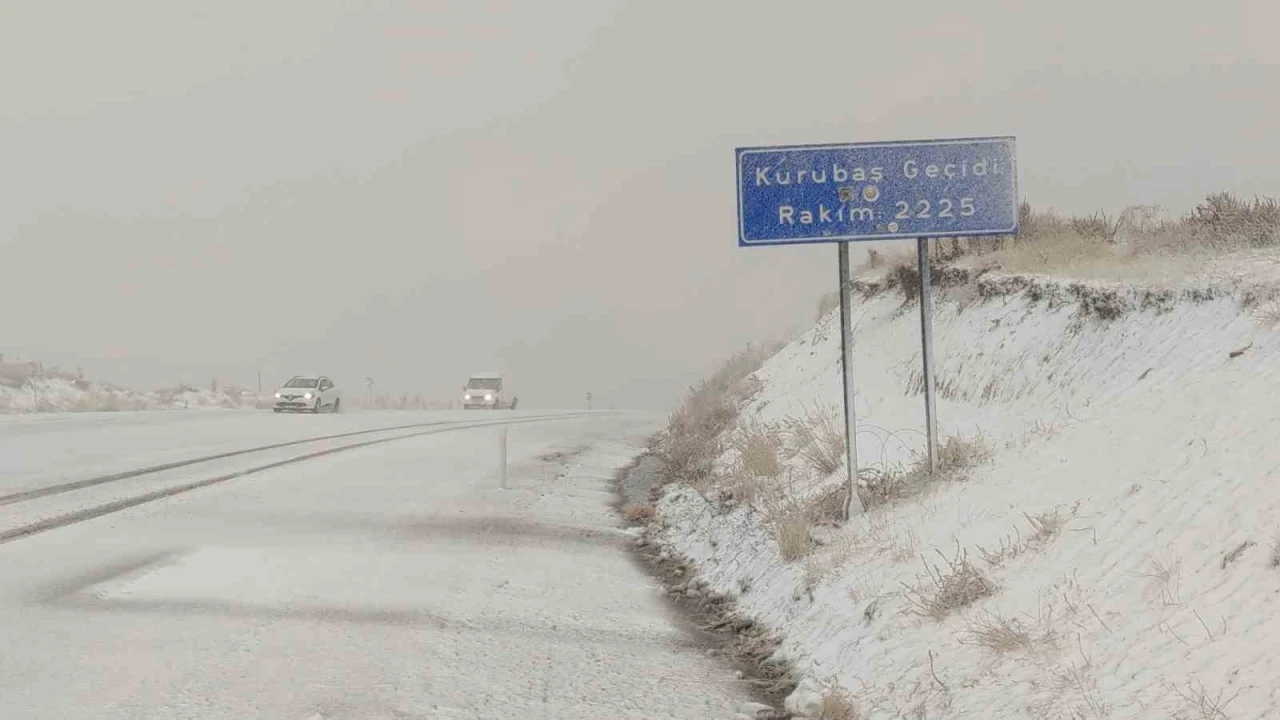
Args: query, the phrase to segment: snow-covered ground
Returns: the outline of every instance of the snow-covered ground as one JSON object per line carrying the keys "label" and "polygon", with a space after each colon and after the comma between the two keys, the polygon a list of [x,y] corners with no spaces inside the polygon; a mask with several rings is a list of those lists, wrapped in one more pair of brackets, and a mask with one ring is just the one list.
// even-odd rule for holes
{"label": "snow-covered ground", "polygon": [[[1241,285],[1143,291],[1132,287],[991,276],[939,294],[934,327],[941,435],[979,438],[994,454],[963,480],[935,487],[920,497],[874,508],[841,529],[818,528],[808,557],[786,563],[766,511],[744,505],[716,509],[689,487],[669,486],[659,506],[660,538],[694,562],[701,577],[784,637],[783,654],[805,680],[792,699],[793,709],[837,686],[854,700],[860,718],[1280,718],[1280,668],[1271,649],[1280,644],[1280,444],[1280,334],[1262,306],[1242,307]],[[855,302],[858,451],[863,467],[909,464],[923,451],[923,400],[919,388],[920,311],[894,291],[883,291]],[[774,422],[841,401],[838,319],[833,312],[757,372],[762,388],[745,407],[738,423]],[[958,555],[991,583],[992,594],[930,618],[912,602],[938,595],[927,572],[946,572]],[[836,479],[807,476],[792,460],[787,473],[795,487]],[[727,469],[739,456],[728,449],[719,464]]]}
{"label": "snow-covered ground", "polygon": [[[615,469],[628,463],[662,418],[642,415],[608,415],[511,427],[508,488],[498,485],[495,428],[442,433],[338,454],[240,479],[0,545],[0,635],[9,651],[0,654],[0,715],[8,718],[295,718],[299,720],[366,720],[372,718],[570,718],[730,720],[749,700],[731,670],[708,657],[669,614],[652,581],[627,555],[635,536],[621,528],[613,509]],[[187,421],[155,434],[152,448],[202,434],[204,421]],[[242,413],[241,444],[262,443],[262,425]],[[127,441],[141,455],[147,455],[145,432]],[[302,420],[355,422],[343,416],[321,416]],[[104,431],[97,442],[111,446],[114,434]],[[234,432],[228,424],[218,430],[226,443]]]}
{"label": "snow-covered ground", "polygon": [[0,362],[0,413],[61,412],[105,412],[192,409],[229,409],[254,407],[260,404],[257,394],[248,390],[236,388],[195,388],[184,386],[159,390],[141,391],[98,382],[58,369],[46,369],[38,363]]}

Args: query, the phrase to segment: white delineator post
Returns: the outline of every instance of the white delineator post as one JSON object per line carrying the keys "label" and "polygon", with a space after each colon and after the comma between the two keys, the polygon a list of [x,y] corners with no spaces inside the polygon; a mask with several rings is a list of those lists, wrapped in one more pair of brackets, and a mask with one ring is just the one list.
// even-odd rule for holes
{"label": "white delineator post", "polygon": [[498,450],[499,466],[500,488],[507,489],[508,471],[507,453],[508,439],[508,428],[504,426],[499,431],[499,446]]}
{"label": "white delineator post", "polygon": [[848,472],[847,485],[847,494],[844,510],[844,516],[846,520],[863,512],[863,506],[857,492],[858,468],[856,445],[856,423],[854,407],[855,387],[853,373],[851,289],[848,247],[848,242],[838,243],[839,256],[839,287],[843,385],[844,393],[844,413],[846,440],[846,459]]}
{"label": "white delineator post", "polygon": [[938,450],[935,393],[933,365],[932,318],[933,311],[928,239],[923,237],[917,240],[918,262],[920,281],[923,380],[926,412],[928,459],[931,473],[936,472],[938,463]]}

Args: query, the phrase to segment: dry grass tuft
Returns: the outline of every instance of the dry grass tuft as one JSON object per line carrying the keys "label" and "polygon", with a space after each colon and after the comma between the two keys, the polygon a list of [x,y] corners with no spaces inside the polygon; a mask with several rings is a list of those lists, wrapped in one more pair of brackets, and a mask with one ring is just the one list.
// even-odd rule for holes
{"label": "dry grass tuft", "polygon": [[691,389],[681,407],[670,415],[665,440],[661,445],[660,453],[666,466],[668,480],[687,483],[696,487],[705,486],[711,479],[715,461],[721,450],[721,437],[737,420],[741,405],[759,390],[760,382],[750,382],[751,376],[779,349],[777,345],[750,346],[730,359],[709,378]]}
{"label": "dry grass tuft", "polygon": [[1032,526],[1033,534],[1031,540],[1035,543],[1044,544],[1060,534],[1064,528],[1067,520],[1059,510],[1055,509],[1034,515],[1024,515]]}
{"label": "dry grass tuft", "polygon": [[820,477],[828,477],[845,467],[846,439],[842,410],[820,403],[812,408],[804,408],[804,416],[789,418],[785,424],[792,454],[802,459],[811,470]]}
{"label": "dry grass tuft", "polygon": [[1158,560],[1151,560],[1151,571],[1142,575],[1151,581],[1150,591],[1162,605],[1171,606],[1181,604],[1181,573],[1180,562],[1175,559],[1169,563]]}
{"label": "dry grass tuft", "polygon": [[873,468],[860,473],[860,494],[864,507],[868,509],[919,495],[933,484],[961,480],[970,469],[989,460],[992,456],[992,452],[984,437],[980,435],[972,438],[949,436],[940,444],[938,465],[935,472],[930,472],[928,458],[919,458],[910,468]]}
{"label": "dry grass tuft", "polygon": [[946,567],[932,566],[925,562],[926,578],[921,578],[913,585],[904,584],[907,600],[913,612],[940,621],[953,611],[971,605],[978,600],[993,595],[997,586],[967,559],[967,553],[958,548],[954,558],[947,558],[939,551]]}
{"label": "dry grass tuft", "polygon": [[1200,681],[1191,681],[1184,687],[1179,687],[1171,683],[1167,686],[1184,701],[1185,705],[1184,711],[1176,717],[1198,720],[1229,720],[1225,710],[1243,690],[1239,688],[1232,696],[1225,696],[1225,691],[1221,691],[1212,697]]}
{"label": "dry grass tuft", "polygon": [[1006,618],[998,614],[984,613],[970,620],[967,628],[960,638],[962,643],[983,647],[997,653],[1004,653],[1016,651],[1029,651],[1042,646],[1050,646],[1057,640],[1051,618],[1039,618],[1033,628],[1017,618]]}
{"label": "dry grass tuft", "polygon": [[[1130,206],[1114,218],[1103,211],[1075,217],[1061,215],[1053,210],[1037,210],[1025,201],[1020,205],[1020,235],[935,241],[939,271],[965,257],[982,258],[983,264],[1014,274],[1066,274],[1102,279],[1125,279],[1146,278],[1153,274],[1181,274],[1203,268],[1205,259],[1236,251],[1280,246],[1280,201],[1265,196],[1246,201],[1226,191],[1208,195],[1191,213],[1176,219],[1157,206]],[[919,277],[910,259],[902,258],[889,270],[887,285],[898,290],[909,302],[919,293]]]}
{"label": "dry grass tuft", "polygon": [[1042,512],[1034,515],[1023,513],[1031,527],[1031,534],[1024,539],[1019,529],[1015,528],[1014,535],[1003,538],[998,548],[991,552],[981,545],[977,547],[987,565],[998,567],[1030,550],[1042,549],[1061,533],[1069,519],[1075,516],[1079,505],[1066,515],[1057,509]]}
{"label": "dry grass tuft", "polygon": [[773,527],[784,562],[791,562],[808,556],[816,546],[813,540],[813,528],[818,525],[834,525],[842,517],[844,492],[842,488],[834,487],[803,497],[790,487],[770,495],[765,503],[765,515]]}
{"label": "dry grass tuft", "polygon": [[858,720],[858,713],[852,697],[833,680],[828,682],[824,688],[821,703],[816,714],[812,716],[813,720]]}
{"label": "dry grass tuft", "polygon": [[805,557],[812,547],[810,532],[811,522],[806,513],[801,509],[795,509],[775,516],[773,522],[782,557],[785,562],[791,562]]}
{"label": "dry grass tuft", "polygon": [[780,457],[784,450],[785,438],[781,430],[772,425],[758,421],[741,426],[731,439],[730,443],[739,453],[742,469],[753,477],[774,478],[782,476],[782,463]]}
{"label": "dry grass tuft", "polygon": [[656,511],[652,505],[642,504],[630,504],[624,510],[624,514],[627,520],[634,523],[645,523],[654,517]]}
{"label": "dry grass tuft", "polygon": [[917,556],[918,538],[912,528],[900,523],[897,527],[886,515],[880,513],[871,515],[864,536],[870,547],[877,555],[888,555],[895,563],[906,563]]}

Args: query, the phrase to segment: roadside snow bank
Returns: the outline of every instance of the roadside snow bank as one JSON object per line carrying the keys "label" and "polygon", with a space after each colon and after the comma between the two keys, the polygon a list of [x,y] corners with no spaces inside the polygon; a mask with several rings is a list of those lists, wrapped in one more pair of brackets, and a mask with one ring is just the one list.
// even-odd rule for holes
{"label": "roadside snow bank", "polygon": [[[1280,489],[1280,333],[1243,310],[1240,297],[1221,291],[1148,291],[1030,278],[958,282],[936,302],[935,342],[940,434],[979,438],[994,454],[960,481],[940,483],[915,499],[877,506],[843,527],[811,526],[801,558],[784,562],[775,504],[754,498],[793,494],[844,475],[822,477],[783,451],[781,478],[756,477],[757,493],[729,495],[719,480],[700,488],[668,485],[658,506],[659,539],[689,560],[712,589],[736,597],[740,610],[777,631],[801,685],[789,709],[842,691],[852,698],[861,718],[1280,717],[1279,663],[1269,649],[1280,643]],[[857,445],[861,464],[883,470],[912,462],[923,450],[918,308],[895,294],[866,288],[855,308]],[[760,389],[743,408],[736,427],[774,427],[824,406],[840,406],[839,321],[833,312],[755,373]],[[726,434],[717,466],[722,476],[742,475],[742,453]]]}
{"label": "roadside snow bank", "polygon": [[78,375],[43,368],[37,363],[0,363],[0,412],[104,412],[175,409],[248,408],[260,405],[256,392],[236,388],[196,389],[185,386],[151,391],[141,391],[90,381]]}

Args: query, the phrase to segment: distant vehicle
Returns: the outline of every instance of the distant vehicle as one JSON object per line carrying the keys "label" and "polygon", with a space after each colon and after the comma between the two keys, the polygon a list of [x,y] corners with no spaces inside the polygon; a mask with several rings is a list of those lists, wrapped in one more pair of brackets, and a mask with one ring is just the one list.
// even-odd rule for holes
{"label": "distant vehicle", "polygon": [[301,375],[290,378],[274,395],[274,412],[278,413],[286,411],[319,413],[324,411],[339,412],[341,396],[339,388],[327,377],[314,375]]}
{"label": "distant vehicle", "polygon": [[508,403],[507,396],[508,389],[504,377],[499,373],[486,373],[472,374],[463,389],[463,408],[467,410],[476,409],[515,409],[518,401],[517,397],[512,397]]}

